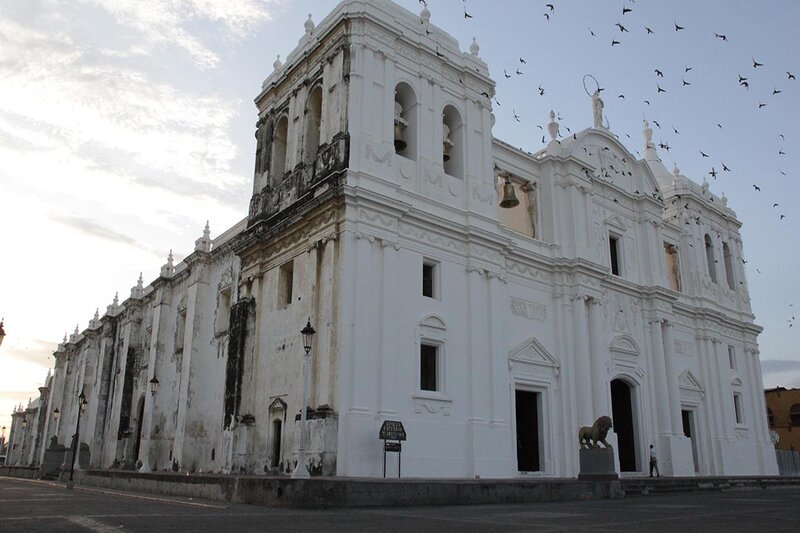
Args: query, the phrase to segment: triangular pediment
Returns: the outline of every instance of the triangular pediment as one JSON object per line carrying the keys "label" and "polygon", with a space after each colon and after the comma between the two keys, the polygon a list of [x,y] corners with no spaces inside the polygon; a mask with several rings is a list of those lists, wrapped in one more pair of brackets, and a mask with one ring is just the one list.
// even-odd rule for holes
{"label": "triangular pediment", "polygon": [[286,411],[287,405],[280,397],[276,397],[270,404],[268,408],[270,412],[271,411],[279,411],[281,410]]}
{"label": "triangular pediment", "polygon": [[703,392],[703,388],[699,380],[688,370],[685,370],[679,377],[679,385],[680,389],[688,391],[697,392]]}
{"label": "triangular pediment", "polygon": [[559,368],[560,364],[536,338],[532,337],[518,345],[509,352],[509,359],[511,360],[555,368]]}
{"label": "triangular pediment", "polygon": [[615,352],[639,356],[640,350],[635,340],[630,335],[619,335],[613,339],[609,346],[610,352]]}
{"label": "triangular pediment", "polygon": [[736,377],[731,380],[731,384],[735,386],[742,386],[743,384],[742,380],[740,378]]}
{"label": "triangular pediment", "polygon": [[620,216],[616,214],[614,214],[605,220],[605,224],[609,226],[613,227],[623,232],[627,231],[630,227],[630,223]]}

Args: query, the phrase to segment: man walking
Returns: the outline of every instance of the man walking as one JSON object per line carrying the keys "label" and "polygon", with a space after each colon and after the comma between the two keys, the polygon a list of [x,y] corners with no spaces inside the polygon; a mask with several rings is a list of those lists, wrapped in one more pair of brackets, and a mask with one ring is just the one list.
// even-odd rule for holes
{"label": "man walking", "polygon": [[649,452],[650,456],[650,462],[649,460],[650,469],[650,477],[653,477],[653,471],[655,470],[657,477],[661,477],[660,470],[659,472],[657,461],[657,457],[656,452],[653,445],[651,443]]}

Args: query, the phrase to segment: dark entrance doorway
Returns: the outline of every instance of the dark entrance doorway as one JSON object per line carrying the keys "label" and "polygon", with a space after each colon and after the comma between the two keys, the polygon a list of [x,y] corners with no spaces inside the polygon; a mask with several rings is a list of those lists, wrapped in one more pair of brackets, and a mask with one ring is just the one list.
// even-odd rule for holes
{"label": "dark entrance doorway", "polygon": [[516,418],[517,458],[519,471],[540,471],[539,435],[538,393],[516,389],[515,394]]}
{"label": "dark entrance doorway", "polygon": [[695,472],[699,472],[699,466],[696,441],[694,427],[694,413],[690,410],[682,410],[682,423],[684,435],[691,440],[694,468]]}
{"label": "dark entrance doorway", "polygon": [[281,435],[281,420],[273,420],[273,434],[272,449],[271,468],[278,468],[280,460],[282,436]]}
{"label": "dark entrance doorway", "polygon": [[134,462],[139,459],[139,454],[141,441],[142,429],[144,421],[143,419],[144,415],[144,399],[142,398],[139,402],[138,413],[138,417],[136,435],[134,449]]}
{"label": "dark entrance doorway", "polygon": [[617,435],[618,441],[620,468],[622,472],[630,472],[637,471],[636,462],[636,447],[634,427],[631,388],[624,380],[616,379],[611,382],[612,414],[614,429]]}

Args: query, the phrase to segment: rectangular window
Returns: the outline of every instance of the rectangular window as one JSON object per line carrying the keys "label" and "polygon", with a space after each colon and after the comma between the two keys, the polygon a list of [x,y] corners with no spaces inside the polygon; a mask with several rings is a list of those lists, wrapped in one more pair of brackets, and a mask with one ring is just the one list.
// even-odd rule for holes
{"label": "rectangular window", "polygon": [[733,346],[729,345],[728,347],[729,365],[732,370],[736,370],[736,356],[735,349]]}
{"label": "rectangular window", "polygon": [[613,275],[620,276],[620,262],[619,237],[610,234],[609,239],[609,245],[611,264],[611,270]]}
{"label": "rectangular window", "polygon": [[184,347],[185,328],[186,322],[186,308],[179,310],[177,317],[175,339],[175,352],[182,351]]}
{"label": "rectangular window", "polygon": [[291,304],[292,300],[293,278],[293,260],[279,267],[278,304],[279,307],[285,307]]}
{"label": "rectangular window", "polygon": [[734,398],[735,420],[737,425],[740,425],[744,423],[743,418],[743,413],[741,395],[737,393],[734,393]]}
{"label": "rectangular window", "polygon": [[425,344],[421,344],[420,355],[420,390],[427,391],[438,391],[438,365],[439,347],[434,345]]}
{"label": "rectangular window", "polygon": [[681,286],[680,265],[679,261],[678,250],[676,246],[669,243],[663,242],[665,255],[667,276],[671,289],[677,292],[681,292]]}
{"label": "rectangular window", "polygon": [[438,298],[437,289],[436,277],[437,273],[437,264],[429,261],[424,261],[422,267],[422,295],[431,298]]}

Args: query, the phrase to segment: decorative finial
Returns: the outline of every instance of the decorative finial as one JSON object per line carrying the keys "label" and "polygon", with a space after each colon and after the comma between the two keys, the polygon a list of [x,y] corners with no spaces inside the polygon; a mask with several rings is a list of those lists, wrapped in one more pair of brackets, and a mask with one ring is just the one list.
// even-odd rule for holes
{"label": "decorative finial", "polygon": [[674,163],[672,172],[673,176],[677,177],[680,175],[680,171],[676,163]]}
{"label": "decorative finial", "polygon": [[94,329],[99,329],[102,325],[102,324],[99,318],[99,308],[97,308],[93,317],[89,324],[89,329],[96,330]]}
{"label": "decorative finial", "polygon": [[475,37],[473,37],[472,42],[469,49],[470,50],[470,54],[474,57],[478,57],[480,49],[480,47],[477,42]]}
{"label": "decorative finial", "polygon": [[68,339],[66,331],[63,338],[63,343],[66,343]]}
{"label": "decorative finial", "polygon": [[119,306],[118,293],[119,292],[115,292],[115,295],[112,303],[115,307]]}
{"label": "decorative finial", "polygon": [[423,8],[420,13],[420,17],[423,23],[427,23],[430,21],[431,13],[427,8],[427,4],[423,4]]}
{"label": "decorative finial", "polygon": [[314,28],[315,30],[315,24],[312,19],[312,16],[313,15],[309,14],[307,19],[304,24],[305,31],[306,35],[311,36],[313,33]]}
{"label": "decorative finial", "polygon": [[141,271],[138,280],[136,286],[131,288],[131,298],[136,299],[140,299],[144,296],[143,279]]}
{"label": "decorative finial", "polygon": [[707,194],[709,191],[709,184],[706,179],[705,176],[702,185],[702,190],[703,194]]}
{"label": "decorative finial", "polygon": [[174,274],[175,270],[173,262],[173,256],[172,249],[170,249],[166,264],[162,266],[161,270],[160,275],[165,278],[170,278]]}
{"label": "decorative finial", "polygon": [[75,326],[74,334],[75,336],[79,335],[79,324],[76,323],[76,328]]}
{"label": "decorative finial", "polygon": [[201,237],[195,241],[195,251],[210,253],[211,249],[212,242],[210,238],[210,229],[208,221],[207,221],[204,229],[202,237]]}
{"label": "decorative finial", "polygon": [[723,207],[727,207],[728,200],[724,192],[721,195],[720,199],[723,206]]}
{"label": "decorative finial", "polygon": [[282,67],[282,63],[280,59],[280,54],[278,54],[276,59],[274,63],[273,64],[274,70],[278,70]]}
{"label": "decorative finial", "polygon": [[645,149],[649,147],[652,142],[652,138],[653,130],[650,128],[649,123],[645,118],[643,122],[644,126],[643,133],[645,141]]}
{"label": "decorative finial", "polygon": [[551,110],[549,115],[550,121],[548,124],[548,132],[551,138],[551,142],[555,141],[559,134],[559,123],[555,121],[556,117],[555,111]]}

